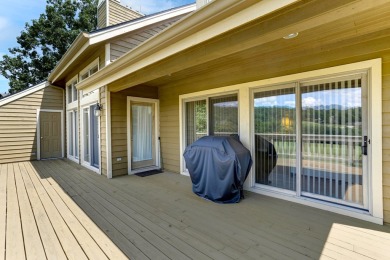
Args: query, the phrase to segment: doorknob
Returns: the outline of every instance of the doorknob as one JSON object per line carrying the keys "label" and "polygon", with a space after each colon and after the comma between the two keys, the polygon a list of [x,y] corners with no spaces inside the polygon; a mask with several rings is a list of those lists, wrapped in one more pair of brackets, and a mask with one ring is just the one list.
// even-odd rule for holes
{"label": "doorknob", "polygon": [[43,139],[43,137],[40,138]]}

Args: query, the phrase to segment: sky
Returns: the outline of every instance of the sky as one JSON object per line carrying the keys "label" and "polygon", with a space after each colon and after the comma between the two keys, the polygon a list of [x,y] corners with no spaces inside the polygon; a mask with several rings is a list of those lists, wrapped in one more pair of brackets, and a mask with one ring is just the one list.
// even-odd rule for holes
{"label": "sky", "polygon": [[[8,54],[8,49],[17,46],[16,38],[24,28],[26,22],[30,23],[32,19],[37,19],[45,10],[46,0],[0,0],[0,59],[2,59],[3,55]],[[195,0],[121,0],[121,3],[145,14],[149,14],[172,8],[183,5],[189,4],[195,2]],[[2,94],[9,89],[8,82],[4,77],[0,76],[0,94]]]}
{"label": "sky", "polygon": [[[362,107],[361,94],[361,88],[350,88],[348,89],[337,89],[311,92],[302,94],[302,104],[303,108],[316,107],[324,106],[339,105],[345,108],[358,107]],[[295,108],[295,94],[284,94],[286,95],[273,96],[260,98],[256,98],[254,101],[255,107],[288,107]]]}

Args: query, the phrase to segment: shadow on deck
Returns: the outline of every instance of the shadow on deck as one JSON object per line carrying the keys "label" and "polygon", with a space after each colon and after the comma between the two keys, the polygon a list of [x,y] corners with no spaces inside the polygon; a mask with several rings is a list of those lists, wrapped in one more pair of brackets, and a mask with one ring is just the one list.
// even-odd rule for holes
{"label": "shadow on deck", "polygon": [[[94,259],[122,257],[117,247],[128,257],[135,259],[254,259],[264,258],[285,259],[317,259],[322,258],[345,259],[385,259],[389,257],[388,249],[390,245],[390,227],[377,225],[313,208],[248,192],[245,200],[238,204],[222,205],[200,199],[192,193],[190,179],[173,173],[163,173],[142,178],[137,176],[126,176],[109,180],[67,160],[53,160],[4,165],[1,169],[1,181],[7,176],[7,204],[19,200],[22,241],[9,241],[17,238],[9,229],[18,229],[13,218],[19,218],[16,209],[7,210],[7,214],[0,212],[1,221],[5,219],[7,231],[0,230],[0,235],[5,234],[4,239],[6,245],[8,260],[15,253],[11,246],[18,248],[24,247],[25,255],[31,254],[31,241],[41,241],[47,258],[48,255],[43,232],[54,232],[66,257],[75,256],[76,248],[72,249],[70,241],[76,241],[82,256]],[[22,208],[27,205],[19,193],[23,184],[26,189],[33,213],[32,217],[39,231],[38,237],[26,237]],[[38,220],[42,217],[34,203],[42,203],[46,217],[51,225],[44,230]],[[95,246],[101,250],[101,255],[92,250]],[[12,187],[12,177],[16,182],[15,192]],[[9,198],[12,193],[19,194],[15,198]],[[32,184],[36,192],[31,191]],[[54,206],[50,206],[50,200]]]}

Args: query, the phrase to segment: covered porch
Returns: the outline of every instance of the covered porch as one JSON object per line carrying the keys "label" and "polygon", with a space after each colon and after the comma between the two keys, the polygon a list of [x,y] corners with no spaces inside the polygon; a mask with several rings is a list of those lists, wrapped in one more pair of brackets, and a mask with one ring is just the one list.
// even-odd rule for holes
{"label": "covered porch", "polygon": [[191,183],[188,177],[167,172],[146,177],[124,176],[110,180],[68,160],[52,160],[48,161],[26,162],[0,165],[0,251],[0,259],[53,258],[62,259],[120,259],[124,258],[141,259],[257,259],[261,258],[286,259],[318,259],[322,258],[343,259],[388,259],[388,249],[390,245],[390,226],[381,226],[329,212],[249,192],[245,192],[246,198],[239,204],[221,205],[200,199],[191,192]]}

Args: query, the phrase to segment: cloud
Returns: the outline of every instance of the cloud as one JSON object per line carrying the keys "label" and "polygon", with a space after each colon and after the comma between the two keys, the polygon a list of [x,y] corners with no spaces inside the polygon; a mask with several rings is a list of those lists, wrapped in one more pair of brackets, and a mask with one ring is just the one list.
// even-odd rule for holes
{"label": "cloud", "polygon": [[322,101],[314,98],[315,97],[305,97],[307,98],[303,98],[302,102],[302,106],[305,107],[311,107],[320,106],[322,103]]}
{"label": "cloud", "polygon": [[0,31],[2,31],[6,29],[6,27],[7,29],[10,23],[8,19],[6,17],[0,16]]}

